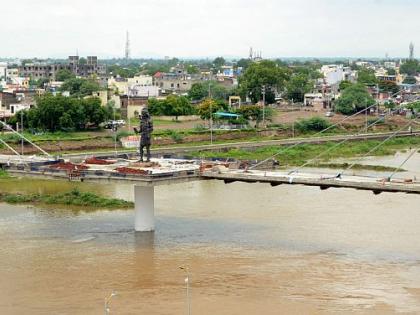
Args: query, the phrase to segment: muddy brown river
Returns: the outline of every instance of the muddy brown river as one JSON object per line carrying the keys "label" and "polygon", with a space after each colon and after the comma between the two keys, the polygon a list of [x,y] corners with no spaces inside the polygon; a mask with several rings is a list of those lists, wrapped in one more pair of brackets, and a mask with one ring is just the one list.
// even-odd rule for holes
{"label": "muddy brown river", "polygon": [[[178,266],[188,266],[191,274],[191,314],[212,315],[302,314],[420,314],[420,196],[388,193],[375,196],[370,192],[342,189],[321,190],[314,187],[236,183],[228,185],[215,181],[201,181],[156,188],[156,203],[157,229],[155,233],[137,233],[133,232],[134,214],[132,210],[100,211],[81,211],[77,209],[40,208],[0,204],[0,314],[104,314],[104,298],[114,290],[118,294],[110,301],[110,314],[187,314],[184,273]],[[133,199],[132,185],[122,184],[99,185],[48,181],[2,179],[0,183],[0,191],[50,192],[65,191],[76,185],[82,189],[129,200]],[[366,164],[395,165],[408,153],[401,153],[394,157],[372,158]],[[420,169],[420,156],[416,155],[407,167],[410,172],[397,175],[403,177],[416,175]]]}

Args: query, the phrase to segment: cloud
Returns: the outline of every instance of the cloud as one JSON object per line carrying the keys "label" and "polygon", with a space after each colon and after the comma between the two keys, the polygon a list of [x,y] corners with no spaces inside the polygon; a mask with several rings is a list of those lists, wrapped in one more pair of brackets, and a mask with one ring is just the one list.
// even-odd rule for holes
{"label": "cloud", "polygon": [[417,14],[420,9],[420,3],[416,0],[265,0],[259,1],[251,0],[90,0],[22,0],[4,5],[4,13],[0,23],[0,34],[3,40],[0,50],[0,56],[28,57],[33,56],[66,56],[79,50],[80,54],[96,54],[103,57],[123,55],[126,29],[130,31],[132,56],[143,56],[147,54],[185,57],[227,55],[246,56],[250,46],[263,51],[265,56],[384,56],[386,52],[393,56],[406,56],[410,40],[420,44],[419,32],[420,24]]}

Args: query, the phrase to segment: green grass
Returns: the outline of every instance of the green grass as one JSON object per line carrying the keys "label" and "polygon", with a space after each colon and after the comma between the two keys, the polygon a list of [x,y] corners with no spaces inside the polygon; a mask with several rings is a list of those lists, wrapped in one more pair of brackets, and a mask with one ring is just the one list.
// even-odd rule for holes
{"label": "green grass", "polygon": [[[90,131],[80,132],[64,132],[60,131],[58,132],[47,132],[39,135],[35,135],[31,133],[24,132],[24,136],[31,141],[35,142],[52,141],[58,141],[62,140],[71,141],[79,141],[90,140],[94,138],[109,138],[113,136],[105,132],[99,135],[94,133]],[[12,143],[20,143],[21,139],[18,135],[11,133],[7,133],[0,135],[0,139],[4,140],[5,142]]]}
{"label": "green grass", "polygon": [[10,176],[7,172],[7,171],[0,169],[0,178],[9,178]]}
{"label": "green grass", "polygon": [[[380,171],[387,172],[391,172],[396,170],[396,168],[394,167],[383,166],[377,165],[371,165],[359,164],[357,163],[352,166],[352,169],[357,170],[368,170],[382,172]],[[348,167],[352,164],[350,163],[315,163],[307,165],[307,167],[322,168],[343,169],[349,168]],[[407,170],[401,169],[397,171],[400,172],[404,172]]]}
{"label": "green grass", "polygon": [[0,193],[0,201],[13,204],[30,203],[38,204],[55,205],[75,206],[84,207],[115,209],[120,208],[132,208],[135,204],[119,199],[107,198],[88,192],[82,192],[78,189],[74,189],[65,193],[60,193],[52,195],[44,194],[46,195],[36,194],[22,194]]}
{"label": "green grass", "polygon": [[[283,165],[300,165],[313,158],[337,144],[335,141],[322,144],[304,144],[288,149],[284,146],[273,146],[261,148],[254,150],[233,149],[223,152],[206,151],[200,152],[194,152],[190,154],[193,156],[208,158],[233,158],[241,160],[263,160],[277,154],[275,158]],[[326,161],[337,158],[349,158],[363,155],[368,153],[374,146],[378,145],[382,141],[372,140],[364,140],[358,141],[348,142],[326,154],[320,157],[320,161]],[[369,154],[379,156],[394,154],[397,151],[412,146],[420,146],[420,137],[413,137],[411,138],[399,138],[393,139],[387,142],[377,150]]]}

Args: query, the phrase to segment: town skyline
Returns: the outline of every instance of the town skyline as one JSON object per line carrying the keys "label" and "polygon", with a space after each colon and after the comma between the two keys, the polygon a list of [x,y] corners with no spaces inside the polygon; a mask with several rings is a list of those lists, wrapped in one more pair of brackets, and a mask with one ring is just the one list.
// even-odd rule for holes
{"label": "town skyline", "polygon": [[[49,9],[36,11],[39,4],[24,0],[6,9],[11,13],[4,17],[1,32],[5,41],[0,48],[0,57],[5,58],[25,58],[29,57],[52,58],[64,58],[69,55],[96,55],[102,59],[123,57],[127,30],[130,34],[132,58],[162,58],[166,56],[184,59],[196,59],[219,56],[230,58],[246,58],[250,47],[262,52],[263,58],[329,58],[333,57],[350,58],[383,58],[386,54],[391,58],[402,58],[407,56],[410,41],[417,47],[420,42],[419,35],[415,32],[420,25],[416,15],[420,8],[420,4],[413,0],[406,0],[395,3],[389,0],[343,1],[322,0],[315,3],[303,0],[266,1],[262,4],[251,1],[196,1],[188,0],[171,2],[166,0],[138,2],[127,0],[117,9],[112,1],[93,0],[86,4],[79,0],[68,3],[46,0],[42,1],[42,6]],[[17,13],[25,23],[17,23],[12,19]]]}

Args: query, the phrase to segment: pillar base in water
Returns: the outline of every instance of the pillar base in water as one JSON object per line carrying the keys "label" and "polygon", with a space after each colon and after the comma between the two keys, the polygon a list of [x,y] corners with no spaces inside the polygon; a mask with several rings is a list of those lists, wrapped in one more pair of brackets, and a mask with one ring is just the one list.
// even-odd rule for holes
{"label": "pillar base in water", "polygon": [[135,213],[135,231],[140,232],[151,232],[155,230],[154,205],[154,187],[146,187],[134,185]]}

